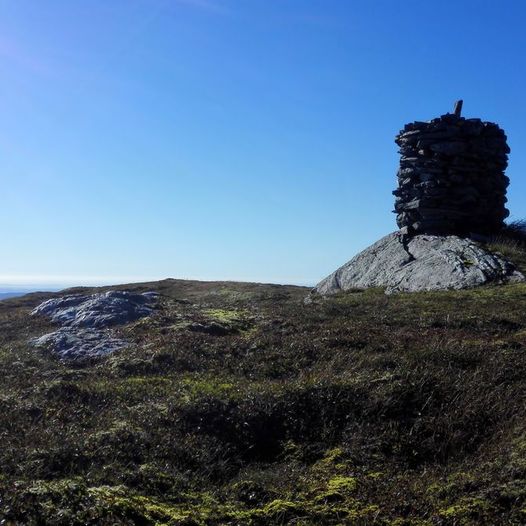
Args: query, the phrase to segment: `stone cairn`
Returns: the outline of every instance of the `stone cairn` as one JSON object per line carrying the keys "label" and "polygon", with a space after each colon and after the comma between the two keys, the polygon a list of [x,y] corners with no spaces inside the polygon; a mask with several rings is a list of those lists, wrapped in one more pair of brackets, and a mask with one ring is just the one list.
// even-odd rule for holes
{"label": "stone cairn", "polygon": [[395,138],[401,156],[398,174],[398,187],[394,192],[397,223],[404,234],[413,235],[425,233],[441,235],[452,234],[464,235],[475,234],[488,234],[500,230],[510,212],[505,208],[507,187],[510,180],[503,174],[507,166],[509,149],[505,133],[497,124],[461,117],[462,101],[457,101],[453,114],[447,114],[427,122],[414,122],[406,125]]}

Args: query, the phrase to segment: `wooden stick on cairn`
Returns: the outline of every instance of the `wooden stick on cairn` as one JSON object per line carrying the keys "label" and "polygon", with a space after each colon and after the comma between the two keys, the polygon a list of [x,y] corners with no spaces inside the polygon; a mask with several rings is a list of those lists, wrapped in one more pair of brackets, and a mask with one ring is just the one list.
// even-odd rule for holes
{"label": "wooden stick on cairn", "polygon": [[459,100],[455,102],[454,110],[454,114],[456,117],[460,117],[461,115],[463,100]]}

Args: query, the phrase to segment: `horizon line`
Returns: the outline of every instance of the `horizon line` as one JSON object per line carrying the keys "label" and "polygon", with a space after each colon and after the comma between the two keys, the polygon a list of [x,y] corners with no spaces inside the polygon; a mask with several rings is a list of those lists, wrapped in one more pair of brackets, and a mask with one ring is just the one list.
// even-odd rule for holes
{"label": "horizon line", "polygon": [[193,281],[214,282],[229,282],[252,283],[285,285],[306,286],[306,287],[313,286],[320,280],[302,279],[263,279],[259,278],[203,277],[188,276],[175,278],[171,276],[160,277],[154,276],[41,276],[0,275],[0,289],[17,290],[34,290],[39,287],[52,288],[56,290],[67,288],[86,286],[94,287],[130,284],[135,283],[156,282],[169,279]]}

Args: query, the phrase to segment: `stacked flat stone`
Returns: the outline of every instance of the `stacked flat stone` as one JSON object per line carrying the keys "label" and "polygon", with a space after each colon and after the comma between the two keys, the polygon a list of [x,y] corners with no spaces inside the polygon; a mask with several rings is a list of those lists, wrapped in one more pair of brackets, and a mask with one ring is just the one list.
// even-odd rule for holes
{"label": "stacked flat stone", "polygon": [[410,235],[421,234],[486,234],[500,230],[509,213],[505,206],[509,180],[504,173],[507,166],[509,149],[504,131],[496,124],[475,119],[465,119],[457,113],[447,114],[427,122],[416,122],[406,125],[394,141],[399,145],[401,157],[398,173],[398,188],[394,192],[398,227]]}

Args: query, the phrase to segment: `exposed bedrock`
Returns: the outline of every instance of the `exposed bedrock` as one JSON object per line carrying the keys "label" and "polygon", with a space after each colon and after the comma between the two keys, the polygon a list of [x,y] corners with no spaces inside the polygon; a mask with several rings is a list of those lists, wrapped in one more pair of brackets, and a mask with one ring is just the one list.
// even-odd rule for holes
{"label": "exposed bedrock", "polygon": [[524,281],[524,277],[511,263],[501,256],[490,252],[470,239],[454,236],[417,235],[409,238],[397,231],[384,237],[357,255],[318,284],[313,292],[325,295],[353,289],[362,289],[374,287],[384,287],[387,293],[406,291],[407,292],[452,289],[464,289],[490,283],[504,283],[514,281]]}
{"label": "exposed bedrock", "polygon": [[127,346],[128,342],[116,336],[112,328],[152,314],[157,297],[157,293],[145,293],[139,294],[122,291],[110,291],[89,295],[69,295],[57,298],[53,298],[42,303],[32,311],[31,315],[44,315],[60,326],[57,330],[33,339],[31,343],[35,346],[49,350],[63,358],[82,358],[99,356],[107,354]]}

